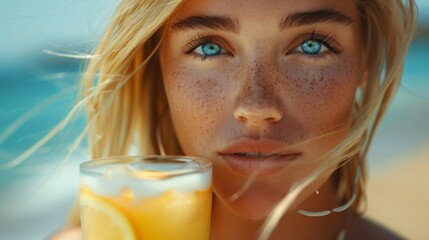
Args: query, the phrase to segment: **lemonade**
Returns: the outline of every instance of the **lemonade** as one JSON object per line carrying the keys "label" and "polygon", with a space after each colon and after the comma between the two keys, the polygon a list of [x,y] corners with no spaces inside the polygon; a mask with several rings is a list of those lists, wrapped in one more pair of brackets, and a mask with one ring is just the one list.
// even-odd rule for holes
{"label": "lemonade", "polygon": [[86,163],[81,166],[81,191],[80,198],[82,227],[84,238],[90,240],[97,239],[112,239],[183,240],[200,240],[209,239],[211,203],[212,194],[211,187],[211,164],[207,162],[199,162],[192,158],[175,157],[161,158],[157,156],[136,159],[132,158],[103,160],[97,160]]}

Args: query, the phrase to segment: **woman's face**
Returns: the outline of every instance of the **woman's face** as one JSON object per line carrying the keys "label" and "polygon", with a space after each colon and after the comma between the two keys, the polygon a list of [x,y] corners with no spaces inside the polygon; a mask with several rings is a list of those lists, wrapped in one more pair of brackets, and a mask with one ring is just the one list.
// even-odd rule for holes
{"label": "woman's face", "polygon": [[[214,171],[214,190],[218,198],[232,211],[242,216],[254,219],[260,219],[266,216],[274,205],[284,196],[295,182],[310,174],[322,163],[316,159],[337,144],[345,132],[325,135],[330,131],[343,127],[349,123],[356,90],[360,82],[361,46],[357,13],[352,0],[272,0],[268,1],[252,0],[188,0],[167,27],[167,34],[160,50],[160,57],[163,79],[173,121],[180,144],[187,155],[201,156],[213,161]],[[296,203],[300,203],[322,184],[331,175],[332,169],[299,196]],[[238,195],[233,195],[241,189],[251,175],[252,184]]]}

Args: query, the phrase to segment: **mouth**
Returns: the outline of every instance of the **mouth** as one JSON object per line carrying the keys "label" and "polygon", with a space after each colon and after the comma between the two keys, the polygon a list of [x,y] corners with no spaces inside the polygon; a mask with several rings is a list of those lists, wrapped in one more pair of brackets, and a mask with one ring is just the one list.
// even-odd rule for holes
{"label": "mouth", "polygon": [[219,153],[219,154],[229,168],[234,172],[244,175],[268,175],[276,173],[283,169],[291,162],[299,158],[302,154],[302,153],[290,150],[288,146],[281,142],[275,140],[265,139],[256,141],[248,139],[241,139],[234,143]]}
{"label": "mouth", "polygon": [[270,158],[279,156],[279,154],[268,153],[254,152],[239,152],[237,153],[233,153],[233,155],[244,157],[251,158]]}

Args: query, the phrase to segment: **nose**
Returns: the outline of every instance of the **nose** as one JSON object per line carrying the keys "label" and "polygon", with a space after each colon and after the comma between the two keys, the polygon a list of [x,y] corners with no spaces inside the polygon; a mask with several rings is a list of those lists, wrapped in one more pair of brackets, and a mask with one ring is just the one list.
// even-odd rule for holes
{"label": "nose", "polygon": [[[283,113],[281,100],[278,96],[276,88],[270,80],[274,76],[269,76],[260,69],[257,69],[253,71],[246,71],[251,74],[244,74],[244,78],[240,87],[240,93],[237,95],[235,107],[233,114],[235,119],[241,122],[256,125],[263,125],[275,123],[281,120],[283,116]],[[256,66],[256,68],[261,68],[261,66]]]}
{"label": "nose", "polygon": [[274,123],[280,121],[282,117],[282,113],[275,108],[264,107],[260,106],[262,107],[238,107],[234,112],[234,117],[239,121],[245,123],[250,123],[254,125],[260,125]]}

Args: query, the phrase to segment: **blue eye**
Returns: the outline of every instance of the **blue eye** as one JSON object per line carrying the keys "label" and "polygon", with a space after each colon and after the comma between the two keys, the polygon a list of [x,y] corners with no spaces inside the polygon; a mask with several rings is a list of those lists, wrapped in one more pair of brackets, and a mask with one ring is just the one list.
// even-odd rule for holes
{"label": "blue eye", "polygon": [[221,54],[223,51],[222,47],[220,45],[213,43],[205,43],[196,48],[194,51],[198,54],[202,55],[206,57],[215,56]]}
{"label": "blue eye", "polygon": [[301,44],[300,47],[303,53],[311,55],[314,55],[319,54],[324,46],[323,44],[317,41],[312,40],[308,40]]}

